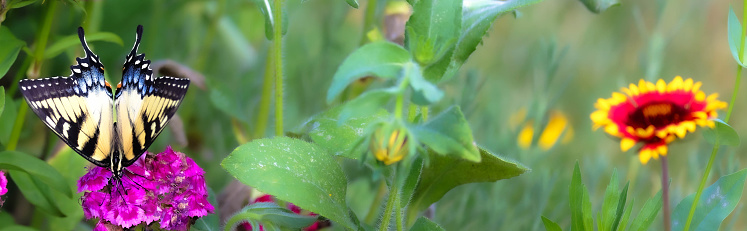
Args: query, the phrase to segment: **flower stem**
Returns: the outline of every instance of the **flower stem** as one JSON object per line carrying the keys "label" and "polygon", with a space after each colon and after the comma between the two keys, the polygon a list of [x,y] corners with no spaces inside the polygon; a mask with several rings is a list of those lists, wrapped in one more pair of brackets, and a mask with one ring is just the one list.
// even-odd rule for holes
{"label": "flower stem", "polygon": [[282,50],[282,0],[274,0],[273,19],[274,19],[273,28],[273,39],[274,45],[273,52],[275,72],[275,98],[276,106],[275,115],[276,135],[281,136],[284,134],[283,129],[283,73]]}
{"label": "flower stem", "polygon": [[268,56],[266,62],[261,95],[261,99],[259,107],[258,112],[256,123],[256,129],[254,132],[254,137],[258,138],[264,136],[266,132],[266,129],[269,116],[270,104],[272,97],[272,92],[274,72],[273,67],[273,57],[271,51]]}
{"label": "flower stem", "polygon": [[[380,224],[379,229],[380,231],[384,231],[388,230],[392,213],[394,212],[399,213],[399,201],[398,197],[399,192],[397,188],[397,184],[393,180],[391,186],[390,184],[390,189],[388,197],[387,202],[383,216],[382,221]],[[397,223],[402,223],[398,221]],[[396,216],[399,217],[401,216]]]}
{"label": "flower stem", "polygon": [[366,11],[364,17],[364,22],[363,29],[360,42],[360,45],[363,45],[368,41],[367,34],[373,27],[376,16],[377,4],[378,0],[368,0],[366,7]]}
{"label": "flower stem", "polygon": [[[696,208],[703,191],[717,154],[719,149],[720,143],[716,141],[700,183],[695,195],[683,230],[688,231],[692,222]],[[735,82],[731,100],[730,101],[724,121],[728,123],[735,103],[741,80],[741,75],[743,69],[741,65],[737,65],[737,69],[735,78]],[[743,22],[747,17],[747,0],[743,0],[743,14],[742,21],[743,19],[739,51],[737,56],[741,64],[744,59],[744,52],[745,34],[747,34],[747,22]]]}
{"label": "flower stem", "polygon": [[668,163],[666,155],[661,157],[662,171],[662,194],[663,204],[664,228],[665,231],[671,231],[670,213],[669,190],[669,182]]}

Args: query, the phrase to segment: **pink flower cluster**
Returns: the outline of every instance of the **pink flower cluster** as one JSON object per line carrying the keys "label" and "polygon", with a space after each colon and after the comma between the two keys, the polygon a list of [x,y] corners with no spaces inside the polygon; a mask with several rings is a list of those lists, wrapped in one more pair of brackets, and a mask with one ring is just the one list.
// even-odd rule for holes
{"label": "pink flower cluster", "polygon": [[[3,171],[0,171],[0,197],[8,192],[7,185],[8,181]],[[1,208],[4,202],[4,201],[1,197],[0,200],[0,206]]]}
{"label": "pink flower cluster", "polygon": [[214,208],[207,200],[208,194],[203,171],[192,159],[168,147],[165,151],[156,155],[147,153],[126,169],[121,180],[114,179],[112,172],[105,168],[99,167],[91,168],[78,182],[78,192],[85,192],[82,198],[82,205],[86,219],[100,218],[95,230],[110,230],[114,227],[129,228],[143,223],[147,225],[158,220],[162,229],[177,230],[187,230],[196,219],[213,212]]}

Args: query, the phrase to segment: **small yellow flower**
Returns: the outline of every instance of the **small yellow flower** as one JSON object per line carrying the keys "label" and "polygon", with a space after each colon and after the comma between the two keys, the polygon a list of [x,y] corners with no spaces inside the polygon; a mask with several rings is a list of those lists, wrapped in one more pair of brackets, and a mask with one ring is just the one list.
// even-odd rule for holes
{"label": "small yellow flower", "polygon": [[[551,149],[560,139],[562,143],[568,143],[572,139],[573,133],[573,129],[569,122],[568,118],[561,112],[557,110],[551,110],[546,124],[544,124],[544,129],[541,127],[536,130],[541,132],[537,141],[537,145],[544,151]],[[509,123],[512,129],[516,129],[518,125],[522,125],[517,136],[517,145],[523,149],[529,149],[533,143],[535,136],[534,119],[526,119],[527,112],[526,108],[522,108],[509,117]]]}
{"label": "small yellow flower", "polygon": [[380,128],[373,133],[370,143],[370,149],[377,160],[382,162],[388,166],[401,160],[409,153],[408,140],[406,133],[403,129],[395,129],[391,132],[385,132],[384,129]]}
{"label": "small yellow flower", "polygon": [[668,149],[667,145],[678,138],[683,139],[688,132],[694,132],[697,126],[714,127],[712,119],[717,117],[717,110],[725,108],[727,103],[717,100],[718,94],[714,93],[708,96],[700,90],[701,82],[695,82],[691,79],[683,80],[679,75],[668,84],[663,80],[659,80],[655,83],[640,80],[638,85],[630,84],[628,88],[621,89],[625,94],[617,92],[612,93],[612,97],[607,99],[598,99],[594,106],[597,110],[590,115],[594,129],[603,128],[605,132],[613,136],[621,138],[620,147],[623,152],[632,148],[637,143],[644,143],[638,152],[640,161],[645,165],[651,158],[656,159],[667,154]]}

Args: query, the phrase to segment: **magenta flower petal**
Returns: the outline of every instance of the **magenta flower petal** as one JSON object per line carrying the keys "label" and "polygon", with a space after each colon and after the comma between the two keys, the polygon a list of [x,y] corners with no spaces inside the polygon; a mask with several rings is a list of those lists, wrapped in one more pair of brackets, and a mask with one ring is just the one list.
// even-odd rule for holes
{"label": "magenta flower petal", "polygon": [[8,181],[6,177],[4,172],[2,171],[0,171],[0,196],[5,194],[8,192],[7,185]]}
{"label": "magenta flower petal", "polygon": [[97,191],[102,189],[108,184],[109,180],[112,176],[111,171],[101,167],[97,166],[90,168],[88,172],[78,180],[77,184],[79,193],[87,191]]}
{"label": "magenta flower petal", "polygon": [[85,217],[88,219],[97,218],[102,218],[104,214],[108,211],[108,201],[107,194],[102,192],[86,192],[82,198],[82,205]]}

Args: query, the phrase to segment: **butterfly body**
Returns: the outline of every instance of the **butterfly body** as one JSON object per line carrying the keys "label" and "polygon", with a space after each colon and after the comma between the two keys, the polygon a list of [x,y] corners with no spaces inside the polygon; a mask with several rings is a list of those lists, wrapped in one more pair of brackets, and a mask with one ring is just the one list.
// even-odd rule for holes
{"label": "butterfly body", "polygon": [[95,165],[110,169],[117,178],[121,177],[124,168],[133,164],[149,147],[174,115],[186,93],[189,85],[189,79],[167,77],[154,78],[150,66],[150,61],[145,59],[143,54],[136,54],[142,35],[142,26],[138,26],[136,41],[131,52],[127,55],[123,70],[123,76],[114,93],[110,84],[104,79],[104,66],[99,61],[98,57],[87,46],[82,27],[77,31],[86,55],[82,58],[76,58],[77,65],[71,66],[72,75],[68,77],[54,77],[42,79],[24,79],[19,83],[22,94],[32,109],[49,128],[76,152]]}

